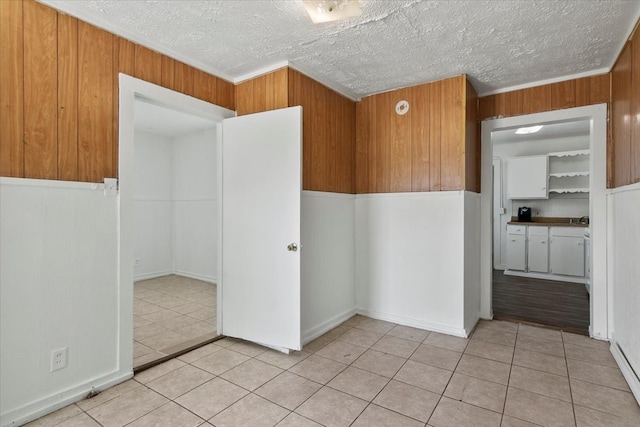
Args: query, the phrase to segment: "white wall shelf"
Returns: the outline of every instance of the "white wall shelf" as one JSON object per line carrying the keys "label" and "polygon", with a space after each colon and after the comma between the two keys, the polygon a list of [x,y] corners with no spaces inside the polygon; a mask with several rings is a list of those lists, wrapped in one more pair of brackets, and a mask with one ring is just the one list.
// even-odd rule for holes
{"label": "white wall shelf", "polygon": [[589,186],[590,166],[589,162],[590,150],[571,150],[573,151],[552,152],[548,154],[549,162],[549,193],[562,194],[585,193],[589,193]]}

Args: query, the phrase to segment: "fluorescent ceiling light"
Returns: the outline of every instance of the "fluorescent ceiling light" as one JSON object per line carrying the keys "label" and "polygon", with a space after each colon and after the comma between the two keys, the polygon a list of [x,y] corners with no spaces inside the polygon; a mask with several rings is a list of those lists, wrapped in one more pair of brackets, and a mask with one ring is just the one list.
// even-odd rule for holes
{"label": "fluorescent ceiling light", "polygon": [[340,20],[360,16],[362,12],[359,0],[302,0],[311,18],[314,23],[319,23]]}
{"label": "fluorescent ceiling light", "polygon": [[535,133],[542,129],[543,125],[538,125],[536,126],[526,127],[520,128],[516,130],[515,134],[528,134]]}

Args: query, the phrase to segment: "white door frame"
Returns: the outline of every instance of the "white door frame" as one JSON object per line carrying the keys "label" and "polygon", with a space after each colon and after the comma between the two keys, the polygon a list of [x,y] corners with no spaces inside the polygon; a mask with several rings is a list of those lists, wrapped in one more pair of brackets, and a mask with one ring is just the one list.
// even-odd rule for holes
{"label": "white door frame", "polygon": [[[119,365],[131,372],[133,359],[133,212],[134,131],[134,105],[136,99],[141,99],[187,113],[217,121],[217,139],[219,148],[222,140],[222,119],[236,117],[236,112],[151,83],[120,73],[119,78],[119,159],[118,176],[119,184],[118,235],[119,325]],[[217,322],[218,334],[221,329],[221,310],[217,310]],[[217,306],[221,307],[222,290],[219,286],[217,294]],[[221,169],[218,167],[218,193],[221,194]],[[220,266],[221,248],[221,239],[218,241],[218,267]],[[221,213],[220,197],[218,197],[218,213]]]}
{"label": "white door frame", "polygon": [[589,214],[591,220],[590,227],[592,239],[592,279],[590,305],[590,336],[600,339],[609,339],[610,312],[609,307],[609,288],[607,284],[607,230],[606,185],[607,104],[594,105],[506,118],[501,118],[483,121],[481,135],[481,317],[487,319],[493,318],[491,298],[492,298],[492,217],[491,212],[493,187],[492,178],[493,150],[491,139],[491,133],[498,130],[529,126],[536,123],[565,122],[579,120],[590,120],[590,160],[591,164]]}

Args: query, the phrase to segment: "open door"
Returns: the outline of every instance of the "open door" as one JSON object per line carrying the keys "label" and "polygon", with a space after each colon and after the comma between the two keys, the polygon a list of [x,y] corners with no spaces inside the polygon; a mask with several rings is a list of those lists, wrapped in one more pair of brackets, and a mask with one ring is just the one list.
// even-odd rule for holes
{"label": "open door", "polygon": [[222,334],[282,349],[301,350],[300,285],[300,239],[302,112],[301,106],[260,113],[223,120],[222,166]]}

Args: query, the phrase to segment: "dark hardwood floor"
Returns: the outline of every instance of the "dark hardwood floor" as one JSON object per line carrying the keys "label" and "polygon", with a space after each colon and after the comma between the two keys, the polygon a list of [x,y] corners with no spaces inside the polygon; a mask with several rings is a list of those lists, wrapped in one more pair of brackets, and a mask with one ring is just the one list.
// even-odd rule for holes
{"label": "dark hardwood floor", "polygon": [[588,335],[588,331],[590,319],[589,296],[584,284],[535,279],[506,275],[501,270],[494,270],[492,298],[494,317],[496,319],[520,321],[542,325],[571,332]]}

